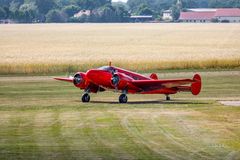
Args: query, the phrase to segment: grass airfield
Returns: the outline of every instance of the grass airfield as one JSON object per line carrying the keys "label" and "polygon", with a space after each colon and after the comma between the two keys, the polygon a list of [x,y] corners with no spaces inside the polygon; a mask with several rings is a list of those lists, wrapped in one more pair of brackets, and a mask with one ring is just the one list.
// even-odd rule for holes
{"label": "grass airfield", "polygon": [[[240,73],[240,58],[239,24],[30,24],[14,24],[12,25],[0,25],[0,137],[0,160],[5,159],[107,159],[195,159],[213,160],[218,159],[240,159],[240,106],[225,106],[219,101],[240,101],[240,87],[239,83]],[[108,61],[112,61],[114,65],[141,72],[158,72],[159,79],[176,78],[192,78],[195,72],[200,72],[203,79],[203,88],[200,96],[194,96],[189,93],[182,93],[171,96],[172,101],[166,103],[164,95],[129,95],[129,104],[118,104],[119,93],[108,92],[91,95],[91,102],[86,104],[81,103],[80,99],[82,92],[71,84],[53,80],[51,76],[40,76],[80,71],[85,71],[90,68],[105,65]]]}
{"label": "grass airfield", "polygon": [[[240,107],[229,106],[225,106],[219,103],[220,100],[240,100],[240,87],[239,83],[240,71],[230,71],[201,72],[203,80],[203,88],[202,93],[198,96],[193,96],[188,93],[182,93],[171,96],[172,101],[168,102],[164,101],[165,97],[162,95],[129,95],[129,104],[117,104],[119,94],[110,92],[101,93],[96,95],[92,94],[90,103],[84,104],[80,102],[81,91],[69,83],[59,82],[47,76],[36,76],[30,77],[12,76],[0,78],[0,159],[240,159]],[[175,72],[171,73],[159,73],[159,78],[173,78],[192,77],[192,72]]]}

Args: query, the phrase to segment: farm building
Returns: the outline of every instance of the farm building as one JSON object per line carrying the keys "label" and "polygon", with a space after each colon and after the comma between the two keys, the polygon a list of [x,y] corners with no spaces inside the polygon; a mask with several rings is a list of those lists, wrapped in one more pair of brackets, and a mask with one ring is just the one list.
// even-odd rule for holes
{"label": "farm building", "polygon": [[193,22],[197,23],[201,22],[203,23],[207,22],[211,22],[211,21],[215,14],[215,12],[209,11],[204,12],[206,11],[202,12],[181,12],[179,20],[183,22]]}
{"label": "farm building", "polygon": [[162,12],[164,13],[163,14],[162,19],[165,21],[172,21],[173,19],[172,14],[172,10],[166,10]]}
{"label": "farm building", "polygon": [[216,11],[215,18],[219,20],[220,22],[225,21],[227,21],[233,23],[238,23],[236,22],[240,23],[240,9],[236,8],[231,8],[233,9],[227,8],[229,9],[219,9]]}
{"label": "farm building", "polygon": [[186,12],[181,12],[180,15],[179,20],[182,22],[186,22],[201,23],[210,22],[215,19],[216,20],[220,22],[227,22],[236,23],[240,23],[240,9],[236,8],[224,8],[220,9],[190,9]]}

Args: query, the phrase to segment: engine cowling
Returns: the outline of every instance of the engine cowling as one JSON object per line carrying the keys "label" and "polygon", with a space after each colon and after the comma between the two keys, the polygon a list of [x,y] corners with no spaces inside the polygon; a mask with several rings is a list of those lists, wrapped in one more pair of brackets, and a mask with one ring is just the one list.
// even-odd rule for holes
{"label": "engine cowling", "polygon": [[83,89],[85,89],[86,85],[86,74],[82,72],[78,72],[74,75],[73,80],[73,84],[77,87]]}
{"label": "engine cowling", "polygon": [[113,74],[113,75],[111,79],[111,83],[116,89],[121,90],[126,89],[126,86],[127,88],[129,82],[133,80],[132,78],[124,74],[120,73],[117,73]]}

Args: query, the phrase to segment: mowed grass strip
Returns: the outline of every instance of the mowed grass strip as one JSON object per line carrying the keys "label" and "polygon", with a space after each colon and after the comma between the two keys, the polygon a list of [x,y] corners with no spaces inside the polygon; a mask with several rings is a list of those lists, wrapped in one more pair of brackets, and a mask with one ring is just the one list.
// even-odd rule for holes
{"label": "mowed grass strip", "polygon": [[[239,100],[240,95],[239,90],[239,71],[225,71],[223,72],[212,72],[202,73],[204,86],[202,94],[196,98],[190,94],[179,94],[172,96],[173,100],[169,102],[164,101],[164,96],[160,95],[129,95],[129,103],[122,105],[117,103],[118,95],[111,92],[102,93],[95,95],[92,94],[92,102],[87,104],[80,103],[80,98],[81,92],[70,83],[63,83],[55,81],[48,77],[1,77],[0,82],[0,159],[240,159],[240,133],[239,120],[240,108],[220,105],[216,100]],[[192,76],[192,73],[169,73],[159,74],[161,78],[184,77]]]}
{"label": "mowed grass strip", "polygon": [[1,55],[0,60],[0,74],[12,74],[16,73],[23,74],[40,74],[74,72],[77,70],[81,70],[85,71],[90,68],[105,65],[110,61],[115,65],[138,71],[143,71],[169,69],[186,69],[231,68],[239,68],[240,64],[240,39],[240,24],[32,24],[30,25],[26,24],[18,25],[0,25],[0,51]]}

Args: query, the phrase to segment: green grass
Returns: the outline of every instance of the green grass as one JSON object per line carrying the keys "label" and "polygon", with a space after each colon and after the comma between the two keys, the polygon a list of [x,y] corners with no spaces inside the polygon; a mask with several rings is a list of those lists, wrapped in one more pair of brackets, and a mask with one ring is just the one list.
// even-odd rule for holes
{"label": "green grass", "polygon": [[[102,93],[91,96],[91,103],[86,104],[80,103],[80,98],[81,92],[69,83],[60,82],[52,80],[51,77],[0,77],[0,159],[240,159],[240,107],[224,106],[218,103],[218,100],[240,100],[239,71],[221,71],[219,72],[202,72],[203,80],[203,90],[201,95],[195,97],[187,93],[182,93],[172,96],[173,100],[170,102],[166,102],[163,95],[129,95],[129,104],[117,104],[118,95],[111,92]],[[180,73],[165,73],[159,74],[159,78],[188,77],[192,77],[192,72],[182,72]]]}

